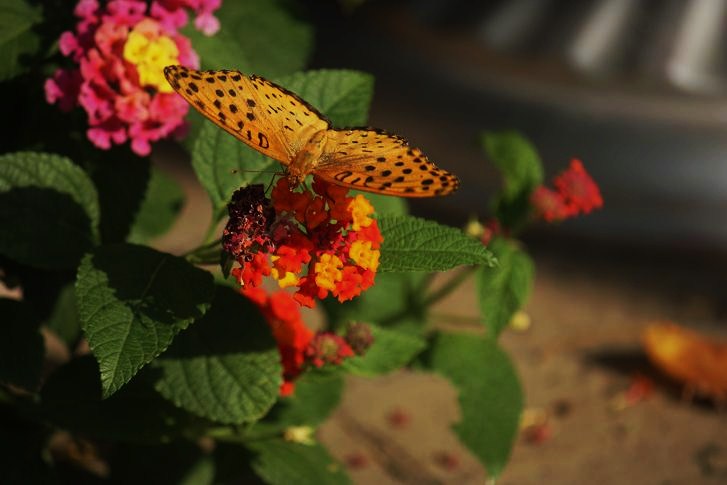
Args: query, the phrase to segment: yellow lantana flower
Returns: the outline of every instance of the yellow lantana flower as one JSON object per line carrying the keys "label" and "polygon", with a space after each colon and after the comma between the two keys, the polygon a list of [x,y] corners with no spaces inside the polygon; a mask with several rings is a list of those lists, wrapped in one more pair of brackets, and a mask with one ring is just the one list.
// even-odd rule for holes
{"label": "yellow lantana flower", "polygon": [[380,250],[372,249],[372,245],[371,241],[365,241],[357,240],[353,242],[349,251],[349,257],[355,261],[359,266],[365,269],[369,269],[373,271],[377,270],[379,264]]}
{"label": "yellow lantana flower", "polygon": [[361,229],[361,228],[370,226],[373,221],[374,220],[368,216],[374,212],[374,208],[366,198],[359,193],[351,202],[349,207],[353,218],[352,224],[352,228],[355,232]]}
{"label": "yellow lantana flower", "polygon": [[315,264],[314,269],[316,275],[315,280],[317,286],[332,291],[335,289],[335,283],[341,281],[343,276],[342,271],[339,269],[343,267],[343,263],[339,257],[335,255],[327,253],[324,253]]}
{"label": "yellow lantana flower", "polygon": [[129,34],[124,47],[123,58],[136,66],[139,77],[139,81],[142,86],[152,86],[162,93],[170,93],[174,91],[164,77],[163,70],[165,66],[179,63],[179,51],[173,39],[165,35],[161,35],[158,25],[155,21],[147,19],[140,22]]}

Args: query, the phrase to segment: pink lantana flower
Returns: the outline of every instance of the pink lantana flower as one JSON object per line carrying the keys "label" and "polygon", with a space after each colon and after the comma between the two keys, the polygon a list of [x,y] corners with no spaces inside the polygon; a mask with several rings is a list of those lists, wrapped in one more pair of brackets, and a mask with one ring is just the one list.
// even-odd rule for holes
{"label": "pink lantana flower", "polygon": [[220,24],[218,19],[213,14],[221,5],[221,0],[154,0],[151,5],[151,15],[159,19],[162,23],[171,28],[178,29],[184,26],[188,21],[186,9],[192,10],[196,15],[194,23],[196,29],[208,36],[214,35],[220,29]]}
{"label": "pink lantana flower", "polygon": [[59,48],[62,54],[71,59],[77,66],[59,69],[45,83],[46,100],[66,111],[80,105],[87,113],[89,125],[87,136],[94,145],[102,149],[129,141],[133,152],[143,157],[151,152],[151,143],[173,135],[181,136],[186,129],[184,118],[188,110],[188,104],[173,92],[162,74],[165,65],[178,64],[198,68],[199,61],[190,41],[176,30],[187,22],[185,8],[190,8],[200,15],[208,15],[219,6],[220,1],[182,0],[153,1],[150,8],[144,0],[111,0],[102,7],[97,0],[80,0],[74,11],[79,20],[74,32],[64,32],[59,39]]}

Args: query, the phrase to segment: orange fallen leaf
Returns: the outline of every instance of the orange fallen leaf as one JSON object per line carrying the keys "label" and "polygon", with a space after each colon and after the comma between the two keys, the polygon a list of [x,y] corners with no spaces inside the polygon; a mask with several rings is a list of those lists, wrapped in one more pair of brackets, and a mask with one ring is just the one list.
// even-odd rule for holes
{"label": "orange fallen leaf", "polygon": [[719,342],[706,336],[672,323],[655,323],[648,326],[643,333],[642,339],[645,350],[652,363],[670,377],[685,384],[687,393],[696,393],[710,397],[718,401],[727,401],[727,342]]}

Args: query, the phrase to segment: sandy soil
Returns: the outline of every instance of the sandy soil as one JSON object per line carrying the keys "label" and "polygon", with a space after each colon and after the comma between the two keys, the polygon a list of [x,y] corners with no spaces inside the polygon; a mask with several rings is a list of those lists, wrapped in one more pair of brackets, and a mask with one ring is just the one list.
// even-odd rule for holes
{"label": "sandy soil", "polygon": [[[715,335],[726,333],[704,323],[717,319],[717,308],[706,295],[686,292],[676,301],[664,285],[659,289],[639,285],[639,278],[620,267],[601,264],[591,268],[545,253],[537,258],[538,272],[534,293],[527,309],[532,321],[531,329],[520,333],[510,330],[503,335],[502,342],[514,360],[524,385],[528,415],[547,416],[546,433],[540,441],[524,431],[515,446],[510,464],[498,482],[503,484],[584,483],[692,484],[699,483],[727,483],[727,413],[704,401],[690,402],[682,400],[679,387],[666,380],[650,367],[639,346],[639,334],[648,321],[679,317]],[[359,483],[485,483],[486,473],[477,461],[457,443],[448,427],[457,420],[456,393],[443,379],[404,371],[378,380],[350,379],[343,405],[322,430],[321,437],[336,456],[349,464],[350,474]],[[477,315],[471,282],[438,306],[439,312]],[[628,407],[618,404],[638,373],[654,384],[653,392],[640,402]],[[406,424],[392,427],[392,417],[403,414],[409,418]]]}

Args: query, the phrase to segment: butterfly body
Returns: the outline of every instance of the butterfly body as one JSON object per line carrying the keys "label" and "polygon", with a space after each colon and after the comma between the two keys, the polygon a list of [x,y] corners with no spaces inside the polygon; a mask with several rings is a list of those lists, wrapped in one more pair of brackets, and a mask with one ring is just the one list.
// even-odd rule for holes
{"label": "butterfly body", "polygon": [[334,129],[330,121],[315,108],[293,93],[263,78],[230,70],[212,71],[199,71],[179,66],[168,66],[163,70],[170,85],[203,115],[247,145],[287,166],[287,176],[294,187],[311,173],[334,184],[370,192],[407,197],[427,197],[449,194],[458,188],[459,182],[456,176],[435,166],[419,149],[412,147],[401,137],[371,128]]}
{"label": "butterfly body", "polygon": [[296,154],[288,166],[288,170],[287,175],[292,187],[296,186],[305,178],[307,174],[314,172],[318,164],[325,156],[325,147],[327,139],[326,134],[326,130],[322,130],[315,133]]}

